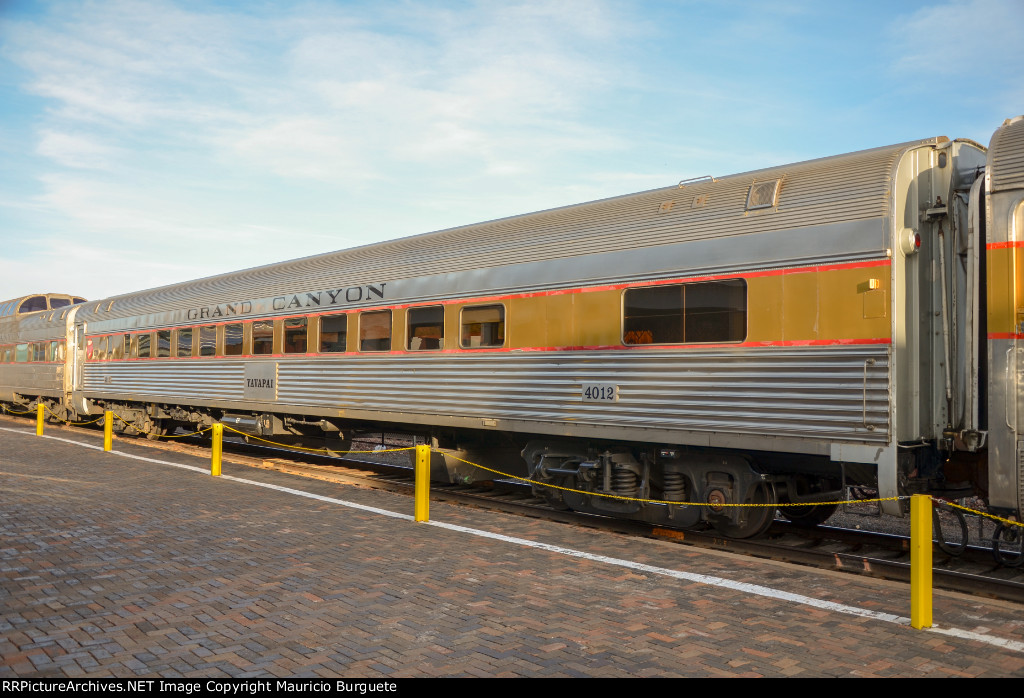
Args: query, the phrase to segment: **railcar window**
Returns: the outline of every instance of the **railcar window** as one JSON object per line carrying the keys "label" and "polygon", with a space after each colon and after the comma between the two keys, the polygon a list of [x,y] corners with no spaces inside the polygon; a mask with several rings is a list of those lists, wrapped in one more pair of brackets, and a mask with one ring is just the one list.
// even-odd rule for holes
{"label": "railcar window", "polygon": [[155,332],[156,340],[156,349],[155,356],[158,358],[166,358],[170,357],[171,339],[171,330],[163,330]]}
{"label": "railcar window", "polygon": [[746,210],[752,210],[775,207],[781,182],[781,178],[767,181],[753,183],[748,191],[748,195],[746,205]]}
{"label": "railcar window", "polygon": [[129,336],[129,343],[127,347],[128,351],[128,358],[134,359],[138,357],[138,339],[139,335],[133,334]]}
{"label": "railcar window", "polygon": [[304,317],[296,317],[284,319],[284,353],[306,353],[308,340],[308,319]]}
{"label": "railcar window", "polygon": [[325,316],[320,318],[320,351],[325,353],[334,352],[346,352],[348,315],[335,315],[333,316]]}
{"label": "railcar window", "polygon": [[412,308],[408,310],[408,349],[413,351],[426,350],[437,350],[443,348],[444,322],[444,310],[442,305],[423,308]]}
{"label": "railcar window", "polygon": [[23,301],[19,309],[19,312],[24,313],[47,310],[47,301],[45,296],[33,296]]}
{"label": "railcar window", "polygon": [[254,321],[252,324],[252,355],[273,354],[274,325],[273,321]]}
{"label": "railcar window", "polygon": [[224,356],[242,355],[243,351],[243,326],[240,322],[224,325]]}
{"label": "railcar window", "polygon": [[199,339],[199,356],[216,356],[217,330],[216,326],[202,326],[198,328],[199,332],[198,341]]}
{"label": "railcar window", "polygon": [[624,295],[624,328],[623,343],[629,345],[687,343],[729,342],[742,341],[746,335],[747,286],[744,279],[627,289]]}
{"label": "railcar window", "polygon": [[79,297],[74,297],[72,300],[73,304],[77,304],[86,302],[86,299]]}
{"label": "railcar window", "polygon": [[180,358],[185,357],[191,357],[193,352],[193,328],[181,328],[177,331],[176,348],[176,356]]}
{"label": "railcar window", "polygon": [[16,346],[16,362],[28,362],[28,343],[21,343]]}
{"label": "railcar window", "polygon": [[149,358],[152,356],[151,347],[151,335],[148,333],[137,335],[138,347],[138,358]]}
{"label": "railcar window", "polygon": [[501,305],[490,305],[463,308],[461,315],[461,347],[466,348],[497,347],[503,346],[505,338],[505,308]]}
{"label": "railcar window", "polygon": [[93,360],[94,356],[94,351],[95,339],[90,337],[86,339],[85,352],[86,356],[86,360]]}
{"label": "railcar window", "polygon": [[113,335],[110,339],[109,345],[110,357],[113,360],[120,360],[125,358],[126,354],[126,346],[130,346],[129,335],[120,334],[118,335]]}
{"label": "railcar window", "polygon": [[67,298],[54,298],[50,297],[50,309],[57,309],[65,307],[71,305],[71,300]]}
{"label": "railcar window", "polygon": [[63,362],[65,358],[65,344],[64,340],[59,340],[57,346],[57,361]]}
{"label": "railcar window", "polygon": [[359,313],[359,327],[360,351],[366,352],[381,351],[389,351],[391,347],[391,334],[392,314],[390,310]]}
{"label": "railcar window", "polygon": [[99,337],[94,339],[93,352],[93,358],[98,361],[104,361],[107,357],[107,353],[108,337]]}
{"label": "railcar window", "polygon": [[30,344],[31,355],[30,361],[35,362],[40,362],[45,361],[45,354],[46,342],[34,342]]}

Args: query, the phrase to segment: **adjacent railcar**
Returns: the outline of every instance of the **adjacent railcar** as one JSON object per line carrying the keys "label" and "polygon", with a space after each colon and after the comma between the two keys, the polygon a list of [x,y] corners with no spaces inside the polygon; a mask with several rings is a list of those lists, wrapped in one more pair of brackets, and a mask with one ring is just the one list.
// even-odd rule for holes
{"label": "adjacent railcar", "polygon": [[[918,490],[952,496],[980,493],[1006,513],[1017,515],[1022,502],[1015,426],[989,450],[990,423],[1019,399],[1019,378],[998,356],[1016,361],[1017,254],[1014,211],[1021,146],[1019,118],[996,133],[990,151],[971,141],[936,138],[676,186],[413,237],[86,303],[69,315],[66,408],[78,416],[113,409],[148,433],[223,420],[254,435],[343,450],[358,429],[402,428],[433,440],[438,475],[454,480],[480,476],[450,455],[512,467],[540,482],[569,486],[583,494],[540,488],[552,501],[569,507],[685,526],[706,520],[730,536],[755,536],[771,523],[771,509],[700,508],[601,498],[598,493],[675,502],[776,503],[792,518],[812,523],[827,517],[830,508],[785,508],[788,503],[834,500],[848,483],[876,487],[883,498]],[[15,391],[14,401],[49,394]],[[899,503],[887,502],[884,510],[900,515]]]}
{"label": "adjacent railcar", "polygon": [[67,317],[74,304],[84,302],[83,298],[61,294],[51,293],[25,296],[0,303],[0,403],[15,403],[25,396],[43,396],[48,398],[54,413],[62,416],[66,415],[64,396],[66,389],[70,389],[70,379],[66,384],[66,353],[68,322]]}

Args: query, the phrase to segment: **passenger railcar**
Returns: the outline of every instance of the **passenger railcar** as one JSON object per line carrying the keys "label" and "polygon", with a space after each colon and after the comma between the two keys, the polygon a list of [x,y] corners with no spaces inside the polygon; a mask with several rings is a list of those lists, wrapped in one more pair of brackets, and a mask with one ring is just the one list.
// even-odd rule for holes
{"label": "passenger railcar", "polygon": [[24,396],[46,397],[57,415],[66,415],[64,394],[71,389],[70,376],[66,374],[66,349],[68,326],[68,314],[76,303],[84,302],[84,298],[53,293],[24,296],[0,303],[0,402],[7,403],[24,402]]}
{"label": "passenger railcar", "polygon": [[[85,303],[66,314],[65,391],[20,386],[0,398],[24,405],[41,399],[78,417],[111,409],[150,433],[222,420],[253,435],[345,450],[353,431],[397,427],[432,439],[437,475],[454,481],[482,475],[451,456],[501,465],[583,493],[539,488],[555,504],[686,527],[706,520],[728,536],[756,536],[772,522],[773,510],[717,507],[729,503],[778,503],[785,515],[810,524],[825,519],[832,508],[786,508],[786,504],[835,500],[849,483],[877,487],[880,497],[923,491],[951,497],[979,494],[1003,514],[1019,515],[1024,489],[1017,345],[1024,329],[1018,240],[1024,191],[1024,121],[1017,117],[996,132],[989,150],[969,140],[935,138],[720,178],[700,178],[671,187],[422,235]],[[600,498],[589,493],[713,505],[696,507]],[[899,502],[883,502],[886,513],[902,514]]]}

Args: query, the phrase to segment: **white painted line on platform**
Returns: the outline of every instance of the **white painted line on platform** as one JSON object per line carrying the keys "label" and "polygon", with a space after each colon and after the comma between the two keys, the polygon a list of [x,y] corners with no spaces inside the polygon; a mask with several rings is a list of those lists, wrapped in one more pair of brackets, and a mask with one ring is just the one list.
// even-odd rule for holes
{"label": "white painted line on platform", "polygon": [[[719,577],[670,569],[618,558],[604,556],[564,547],[437,521],[428,521],[426,525],[545,551],[672,578],[723,588],[811,607],[905,626],[909,626],[910,618],[823,600],[759,585],[735,581]],[[407,521],[414,521],[414,516],[281,486],[232,476],[222,475],[219,479],[252,485]],[[962,629],[933,626],[926,631],[976,641],[1024,653],[1024,642],[1001,638]],[[113,455],[200,472],[208,475],[210,469],[135,455],[118,451],[110,451]],[[42,437],[102,451],[102,447],[69,439],[45,435]],[[36,436],[32,431],[0,427],[0,431]]]}

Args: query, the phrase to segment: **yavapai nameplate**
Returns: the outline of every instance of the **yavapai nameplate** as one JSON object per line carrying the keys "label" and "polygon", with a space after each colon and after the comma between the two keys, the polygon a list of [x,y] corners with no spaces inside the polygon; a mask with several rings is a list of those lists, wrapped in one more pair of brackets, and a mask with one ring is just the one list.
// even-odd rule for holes
{"label": "yavapai nameplate", "polygon": [[250,362],[245,364],[244,385],[244,397],[248,400],[273,401],[277,399],[277,362]]}

